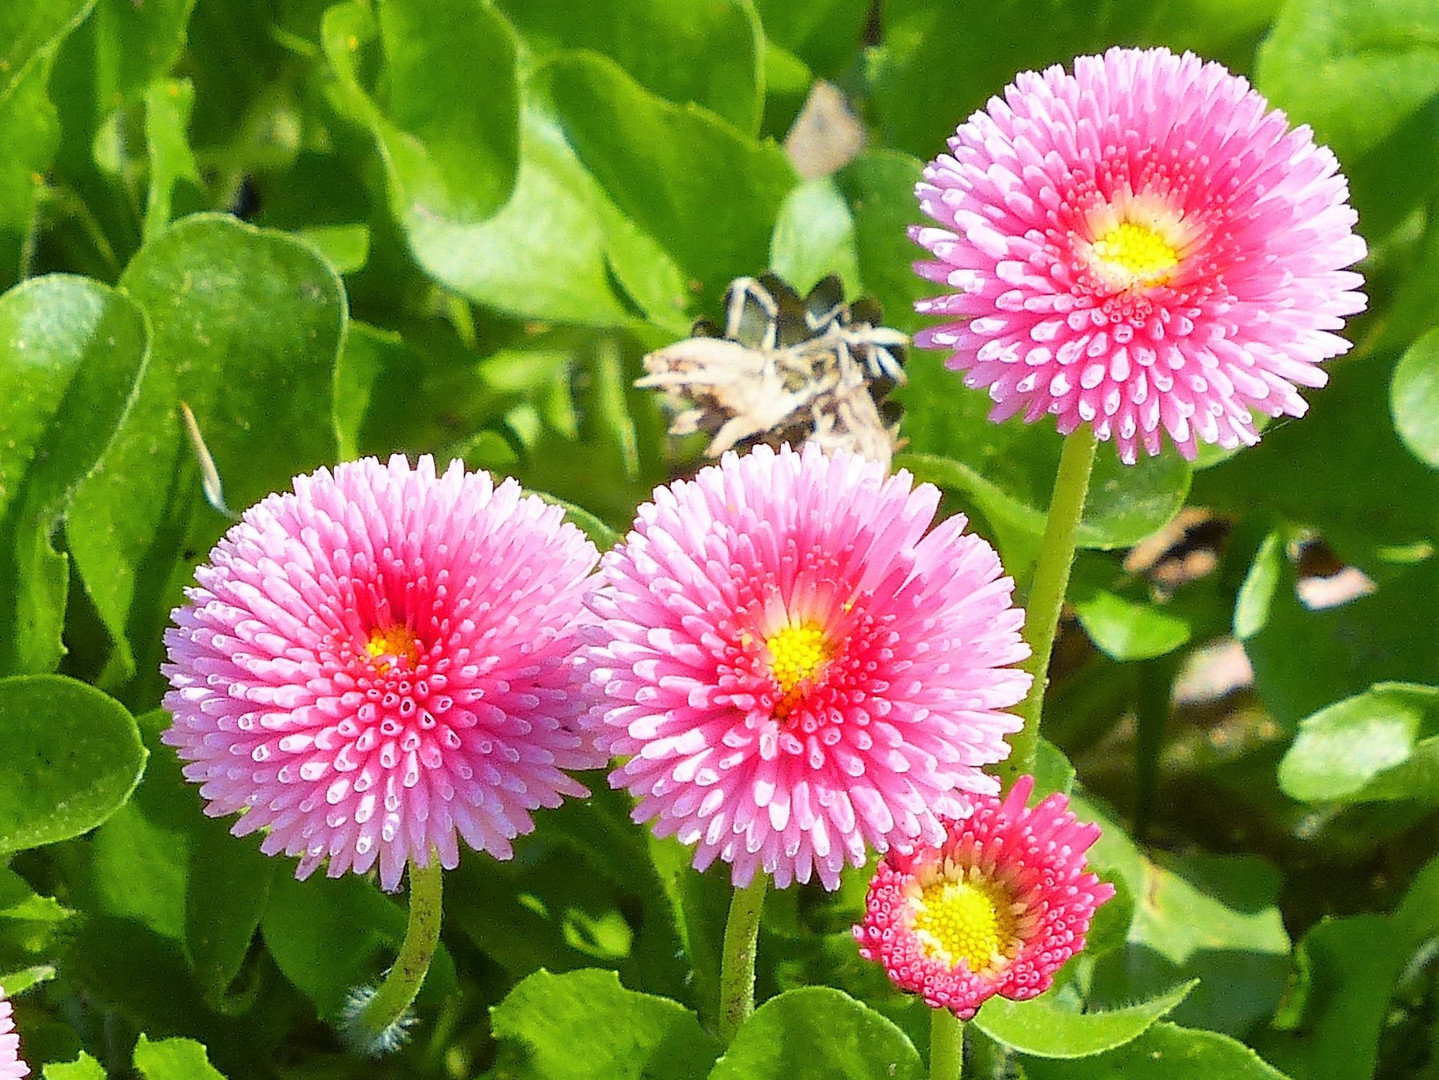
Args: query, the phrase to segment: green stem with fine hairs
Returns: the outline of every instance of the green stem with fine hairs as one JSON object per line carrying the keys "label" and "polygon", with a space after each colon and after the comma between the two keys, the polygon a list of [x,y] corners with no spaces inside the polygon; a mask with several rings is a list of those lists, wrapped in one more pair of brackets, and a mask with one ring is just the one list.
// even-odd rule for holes
{"label": "green stem with fine hairs", "polygon": [[1065,439],[1026,609],[1024,636],[1032,651],[1024,666],[1034,677],[1030,690],[1017,711],[1024,721],[1023,729],[1010,737],[1012,751],[1008,759],[996,768],[1007,789],[1018,776],[1033,773],[1039,741],[1039,729],[1051,655],[1076,549],[1076,539],[1098,445],[1091,428],[1085,425]]}
{"label": "green stem with fine hairs", "polygon": [[930,1080],[961,1080],[963,1067],[964,1023],[946,1008],[933,1008],[931,1012]]}
{"label": "green stem with fine hairs", "polygon": [[720,978],[720,1010],[718,1023],[720,1042],[725,1046],[729,1045],[738,1029],[754,1012],[755,965],[759,925],[767,884],[766,876],[758,870],[749,884],[735,890],[725,928]]}
{"label": "green stem with fine hairs", "polygon": [[408,866],[409,886],[409,911],[406,935],[393,966],[379,988],[352,1021],[355,1032],[381,1046],[393,1027],[403,1022],[425,979],[439,943],[442,909],[442,872],[437,853],[431,852],[429,865],[421,867],[412,862]]}

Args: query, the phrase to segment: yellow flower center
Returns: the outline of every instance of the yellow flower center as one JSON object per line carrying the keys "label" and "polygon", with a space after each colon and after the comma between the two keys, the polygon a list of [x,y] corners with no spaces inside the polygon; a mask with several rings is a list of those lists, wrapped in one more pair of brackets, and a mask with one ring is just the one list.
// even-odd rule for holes
{"label": "yellow flower center", "polygon": [[383,675],[392,667],[392,661],[404,658],[412,669],[417,664],[420,654],[419,642],[412,631],[404,625],[395,625],[374,630],[365,648],[366,653],[372,658],[379,661],[376,666],[379,673]]}
{"label": "yellow flower center", "polygon": [[765,644],[770,654],[770,671],[784,696],[774,710],[779,718],[786,717],[802,697],[806,686],[816,678],[821,668],[830,657],[830,649],[822,631],[818,625],[808,622],[797,625],[789,625],[766,639]]}
{"label": "yellow flower center", "polygon": [[963,960],[971,972],[982,973],[997,967],[1007,955],[1016,937],[1016,921],[1006,892],[999,884],[977,877],[970,881],[941,879],[923,887],[917,903],[913,929],[927,955],[951,967]]}
{"label": "yellow flower center", "polygon": [[1169,274],[1179,263],[1179,252],[1160,232],[1149,226],[1130,221],[1123,221],[1101,234],[1090,246],[1095,268],[1114,288],[1126,288],[1136,285],[1167,284]]}

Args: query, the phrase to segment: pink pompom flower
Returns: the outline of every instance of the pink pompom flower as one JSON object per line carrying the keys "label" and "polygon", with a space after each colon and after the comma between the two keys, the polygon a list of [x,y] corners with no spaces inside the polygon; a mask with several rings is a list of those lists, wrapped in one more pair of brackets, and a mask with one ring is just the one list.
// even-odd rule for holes
{"label": "pink pompom flower", "polygon": [[458,863],[458,839],[503,860],[512,854],[511,839],[534,828],[529,811],[587,791],[563,771],[605,763],[576,725],[592,698],[574,659],[584,591],[599,554],[554,506],[455,462],[439,477],[428,455],[414,467],[397,455],[385,465],[372,458],[298,477],[292,493],[273,494],[251,508],[215,547],[165,636],[170,684],[164,703],[175,719],[163,740],[177,749],[187,778],[199,783],[211,817],[241,812],[234,834],[264,830],[263,851],[300,856],[297,876],[304,879],[325,859],[330,877],[378,866],[382,888],[396,889],[407,861],[427,867],[433,851],[447,869]]}
{"label": "pink pompom flower", "polygon": [[1114,48],[1103,55],[1076,58],[1073,75],[1058,67],[1023,74],[958,129],[947,154],[929,164],[917,189],[921,207],[940,227],[914,227],[911,234],[935,259],[915,264],[917,272],[956,291],[918,303],[918,310],[951,320],[917,334],[916,345],[953,350],[947,365],[966,372],[965,385],[989,388],[995,421],[1021,413],[1028,422],[1052,413],[1064,435],[1089,422],[1099,439],[1115,439],[1122,460],[1133,464],[1138,446],[1159,454],[1162,430],[1192,460],[1199,440],[1229,448],[1258,441],[1252,413],[1302,415],[1307,407],[1296,387],[1321,387],[1328,377],[1318,364],[1350,348],[1335,332],[1365,305],[1360,275],[1344,270],[1367,253],[1336,157],[1303,126],[1295,129],[1240,77],[1187,53]]}
{"label": "pink pompom flower", "polygon": [[1029,654],[1019,635],[1024,613],[1011,605],[1012,584],[990,544],[965,532],[961,515],[930,528],[940,497],[937,489],[843,451],[830,457],[810,444],[800,452],[760,447],[660,489],[639,511],[633,531],[601,561],[602,586],[587,601],[599,620],[587,661],[606,698],[592,713],[599,746],[626,759],[609,778],[638,797],[634,818],[697,848],[693,864],[702,871],[717,858],[732,864],[732,883],[745,886],[761,870],[781,886],[816,875],[833,890],[845,863],[863,865],[868,849],[942,840],[941,814],[960,812],[962,792],[998,789],[980,767],[1008,756],[1003,736],[1021,724],[1004,710],[1022,700],[1031,676],[1010,666]]}
{"label": "pink pompom flower", "polygon": [[940,844],[887,855],[880,863],[868,890],[865,918],[854,930],[863,958],[880,962],[897,987],[921,995],[931,1007],[948,1009],[967,1020],[994,994],[1016,1000],[1030,999],[1047,990],[1062,965],[1082,948],[1095,909],[1114,895],[1114,888],[1085,870],[1085,853],[1101,833],[1098,825],[1078,823],[1062,794],[1052,794],[1032,809],[1024,806],[1034,787],[1033,777],[1023,776],[1003,799],[992,796],[973,797],[968,817],[946,822],[947,835]]}
{"label": "pink pompom flower", "polygon": [[20,1042],[14,1026],[11,1002],[3,997],[4,991],[0,987],[0,1080],[19,1080],[29,1075],[30,1071],[28,1066],[20,1056]]}

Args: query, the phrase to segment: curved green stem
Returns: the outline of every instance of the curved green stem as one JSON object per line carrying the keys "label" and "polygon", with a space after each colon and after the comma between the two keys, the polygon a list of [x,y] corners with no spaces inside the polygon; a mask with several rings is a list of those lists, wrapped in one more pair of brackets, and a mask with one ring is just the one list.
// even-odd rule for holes
{"label": "curved green stem", "polygon": [[399,1042],[394,1033],[402,1030],[406,1015],[425,979],[439,942],[442,908],[442,871],[437,854],[432,851],[429,865],[421,867],[411,862],[408,868],[409,882],[409,914],[406,935],[393,966],[379,988],[354,1017],[351,1023],[355,1035],[377,1052],[383,1052]]}
{"label": "curved green stem", "polygon": [[720,1011],[718,1023],[720,1042],[727,1047],[738,1029],[754,1012],[755,963],[759,925],[767,883],[766,875],[757,871],[750,883],[734,892],[726,925],[720,976]]}
{"label": "curved green stem", "polygon": [[964,1023],[946,1008],[934,1008],[931,1013],[930,1080],[961,1080],[963,1067]]}
{"label": "curved green stem", "polygon": [[1024,637],[1033,652],[1024,667],[1035,677],[1028,694],[1017,710],[1025,723],[1023,729],[1011,737],[1011,756],[997,768],[1006,788],[1019,776],[1033,772],[1039,740],[1039,728],[1050,659],[1075,553],[1077,531],[1087,494],[1097,446],[1091,427],[1084,426],[1065,439],[1027,604]]}

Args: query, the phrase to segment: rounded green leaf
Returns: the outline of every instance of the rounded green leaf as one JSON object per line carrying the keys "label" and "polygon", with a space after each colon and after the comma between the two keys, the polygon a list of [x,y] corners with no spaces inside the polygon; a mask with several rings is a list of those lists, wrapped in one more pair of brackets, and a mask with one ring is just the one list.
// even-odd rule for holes
{"label": "rounded green leaf", "polygon": [[124,804],[143,773],[146,756],[134,718],[123,706],[97,689],[67,677],[42,675],[0,679],[0,727],[6,752],[0,756],[0,854],[27,849],[76,836],[99,825]]}
{"label": "rounded green leaf", "polygon": [[696,291],[706,304],[716,304],[731,279],[761,271],[767,266],[771,232],[783,200],[799,180],[783,151],[771,142],[758,143],[707,112],[670,103],[647,91],[613,61],[595,54],[577,52],[558,55],[541,69],[536,79],[555,108],[571,146],[617,207],[666,249],[685,274],[699,283]]}
{"label": "rounded green leaf", "polygon": [[804,987],[782,993],[766,1002],[740,1028],[731,1045],[710,1074],[710,1080],[831,1080],[838,1077],[862,1078],[883,1077],[889,1080],[917,1080],[925,1074],[920,1057],[907,1036],[889,1019],[838,990],[825,987]]}
{"label": "rounded green leaf", "polygon": [[135,1046],[133,1058],[136,1069],[145,1080],[225,1080],[224,1076],[210,1065],[205,1045],[190,1039],[177,1037],[152,1042],[142,1032]]}
{"label": "rounded green leaf", "polygon": [[1198,980],[1191,980],[1153,998],[1122,1008],[1081,1013],[1060,1008],[1046,995],[1030,1001],[1017,1002],[995,997],[985,1003],[975,1018],[974,1023],[989,1036],[1023,1054],[1049,1058],[1078,1058],[1101,1053],[1123,1045],[1140,1036],[1157,1020],[1172,1011],[1198,984]]}
{"label": "rounded green leaf", "polygon": [[1026,1057],[1023,1066],[1027,1080],[1173,1080],[1193,1078],[1207,1080],[1287,1080],[1284,1075],[1261,1059],[1256,1052],[1233,1038],[1212,1031],[1188,1029],[1163,1021],[1153,1024],[1143,1036],[1105,1054],[1073,1061]]}
{"label": "rounded green leaf", "polygon": [[96,1059],[82,1051],[75,1061],[64,1063],[49,1063],[44,1066],[42,1075],[45,1080],[107,1080],[107,1073]]}
{"label": "rounded green leaf", "polygon": [[313,248],[285,234],[255,228],[223,215],[199,215],[177,223],[138,251],[120,280],[125,292],[146,312],[151,328],[151,356],[132,405],[100,463],[77,490],[68,518],[67,540],[86,589],[121,655],[121,667],[130,666],[126,642],[144,650],[138,666],[158,699],[161,632],[169,611],[190,579],[192,562],[211,547],[231,522],[206,504],[201,491],[199,463],[182,423],[181,403],[190,407],[216,467],[229,505],[243,509],[270,492],[287,488],[292,477],[335,459],[334,387],[336,358],[346,315],[346,300],[336,273]]}
{"label": "rounded green leaf", "polygon": [[0,415],[0,516],[0,673],[44,673],[55,669],[63,652],[61,640],[68,585],[68,558],[55,550],[51,539],[75,488],[96,464],[123,416],[146,357],[146,331],[141,311],[123,295],[89,279],[57,275],[31,280],[0,297],[0,399],[8,403]]}
{"label": "rounded green leaf", "polygon": [[1120,661],[1146,660],[1166,654],[1186,643],[1190,636],[1190,627],[1183,618],[1153,603],[1136,603],[1103,589],[1095,589],[1075,600],[1075,610],[1081,624],[1096,646],[1111,658]]}
{"label": "rounded green leaf", "polygon": [[749,134],[757,132],[764,103],[760,72],[760,29],[751,6],[742,0],[727,0],[698,4],[688,0],[592,0],[580,5],[564,0],[501,0],[499,7],[539,57],[564,49],[588,49],[604,54],[624,68],[636,81],[653,93],[676,103],[692,102],[707,109]]}
{"label": "rounded green leaf", "polygon": [[1391,405],[1395,426],[1406,446],[1421,460],[1439,469],[1439,328],[1425,334],[1406,351],[1395,369],[1391,383]]}
{"label": "rounded green leaf", "polygon": [[581,970],[556,975],[542,969],[521,981],[491,1013],[492,1031],[502,1045],[500,1073],[521,1080],[683,1080],[706,1075],[720,1049],[712,1036],[702,1029],[694,1014],[675,1001],[627,990],[612,970]]}
{"label": "rounded green leaf", "polygon": [[1303,801],[1361,802],[1382,799],[1421,798],[1439,802],[1439,687],[1404,683],[1384,683],[1329,706],[1302,721],[1295,739],[1279,766],[1280,787],[1288,796]]}
{"label": "rounded green leaf", "polygon": [[[340,3],[325,11],[321,34],[324,51],[337,78],[336,101],[349,118],[371,129],[385,165],[392,211],[403,225],[427,219],[472,224],[488,219],[506,200],[514,187],[519,158],[518,93],[515,39],[506,21],[481,0],[381,0],[377,21],[368,3]],[[362,51],[378,37],[383,53],[382,93],[372,93],[361,81],[367,60]]]}

